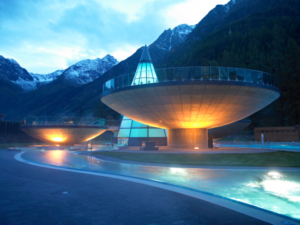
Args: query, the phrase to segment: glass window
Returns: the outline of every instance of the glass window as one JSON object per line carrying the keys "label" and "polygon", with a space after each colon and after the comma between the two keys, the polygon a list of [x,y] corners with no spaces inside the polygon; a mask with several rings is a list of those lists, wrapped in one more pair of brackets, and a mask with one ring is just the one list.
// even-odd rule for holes
{"label": "glass window", "polygon": [[[142,65],[141,72],[140,76],[142,77],[146,77],[146,72],[147,68],[146,67],[146,63],[143,63]],[[139,76],[139,75],[138,74],[138,76]]]}
{"label": "glass window", "polygon": [[252,82],[253,81],[255,83],[257,83],[258,77],[258,72],[254,71],[251,71]]}
{"label": "glass window", "polygon": [[237,78],[239,81],[243,81],[245,76],[244,75],[244,69],[237,69],[236,75],[237,73]]}
{"label": "glass window", "polygon": [[146,128],[143,128],[139,129],[131,129],[130,137],[145,137],[149,136],[147,134],[147,130]]}
{"label": "glass window", "polygon": [[146,84],[147,83],[146,78],[140,78],[140,80],[139,84]]}
{"label": "glass window", "polygon": [[147,77],[146,74],[146,70],[142,70],[141,75],[142,78],[146,78]]}
{"label": "glass window", "polygon": [[130,131],[130,129],[119,129],[118,137],[129,137]]}
{"label": "glass window", "polygon": [[230,80],[236,80],[237,76],[236,78],[236,69],[234,68],[229,68],[229,76]]}
{"label": "glass window", "polygon": [[154,80],[151,78],[147,78],[147,83],[154,83]]}
{"label": "glass window", "polygon": [[206,80],[210,79],[210,67],[202,67],[202,77],[205,81]]}
{"label": "glass window", "polygon": [[259,84],[263,84],[264,83],[263,80],[263,73],[259,72],[258,71],[258,76],[257,81]]}
{"label": "glass window", "polygon": [[139,128],[140,127],[147,127],[147,125],[140,123],[136,121],[133,121],[132,126],[133,127]]}
{"label": "glass window", "polygon": [[132,120],[123,120],[121,126],[121,128],[131,128]]}
{"label": "glass window", "polygon": [[123,78],[124,83],[124,87],[126,87],[130,85],[127,83],[129,83],[128,79],[128,75],[124,75]]}
{"label": "glass window", "polygon": [[119,145],[128,146],[128,138],[118,138],[118,143]]}
{"label": "glass window", "polygon": [[128,75],[129,79],[129,81],[127,82],[131,83],[128,85],[132,85],[134,82],[134,75],[136,74],[133,73]]}
{"label": "glass window", "polygon": [[220,67],[220,76],[221,80],[227,80],[228,78],[228,68],[224,67]]}
{"label": "glass window", "polygon": [[111,86],[110,85],[111,89],[114,89],[115,85],[114,83],[114,79],[112,79],[110,84]]}
{"label": "glass window", "polygon": [[146,74],[147,78],[150,77],[152,77],[151,68],[150,64],[148,63],[144,64],[146,65]]}
{"label": "glass window", "polygon": [[247,70],[244,71],[245,80],[249,82],[251,81],[251,71]]}
{"label": "glass window", "polygon": [[110,90],[111,88],[111,81],[110,80],[105,83],[105,88],[106,90]]}
{"label": "glass window", "polygon": [[164,129],[149,129],[149,137],[165,137],[165,133]]}
{"label": "glass window", "polygon": [[136,73],[140,72],[142,68],[142,62],[140,65],[139,63]]}
{"label": "glass window", "polygon": [[219,78],[219,67],[212,67],[210,68],[211,70],[211,78],[214,80],[218,80]]}
{"label": "glass window", "polygon": [[123,116],[123,120],[129,120],[131,119],[125,116]]}

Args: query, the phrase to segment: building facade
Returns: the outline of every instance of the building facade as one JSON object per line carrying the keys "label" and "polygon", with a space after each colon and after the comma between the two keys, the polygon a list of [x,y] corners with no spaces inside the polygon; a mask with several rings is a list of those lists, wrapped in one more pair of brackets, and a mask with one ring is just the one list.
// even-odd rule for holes
{"label": "building facade", "polygon": [[265,135],[264,136],[264,141],[281,142],[299,142],[300,140],[300,130],[293,126],[289,126],[291,127],[260,127],[254,128],[254,131],[255,141],[261,141],[261,134]]}

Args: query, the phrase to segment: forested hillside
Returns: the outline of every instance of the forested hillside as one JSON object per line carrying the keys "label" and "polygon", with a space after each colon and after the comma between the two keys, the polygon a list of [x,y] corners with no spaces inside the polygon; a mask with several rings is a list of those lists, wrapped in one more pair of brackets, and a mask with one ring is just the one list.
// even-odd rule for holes
{"label": "forested hillside", "polygon": [[269,126],[292,125],[300,124],[300,16],[300,10],[298,2],[293,0],[286,1],[274,1],[274,5],[258,12],[243,19],[230,24],[201,40],[187,42],[175,48],[168,53],[160,64],[160,67],[179,66],[224,66],[246,68],[264,71],[272,74],[278,78],[279,82],[279,88],[282,92],[280,98],[274,103],[252,116],[252,120],[255,126]]}

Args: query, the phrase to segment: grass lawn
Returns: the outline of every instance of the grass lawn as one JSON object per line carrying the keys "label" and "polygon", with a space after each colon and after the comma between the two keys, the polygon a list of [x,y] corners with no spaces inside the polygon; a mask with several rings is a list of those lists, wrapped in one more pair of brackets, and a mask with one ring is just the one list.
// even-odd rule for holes
{"label": "grass lawn", "polygon": [[160,153],[162,154],[152,153],[136,153],[116,152],[107,151],[103,152],[98,152],[92,153],[96,155],[101,155],[113,157],[118,159],[134,161],[142,162],[155,163],[168,164],[187,165],[210,166],[248,166],[271,167],[300,167],[300,152],[287,152],[283,151],[275,152],[262,153],[234,154],[194,154],[168,154]]}

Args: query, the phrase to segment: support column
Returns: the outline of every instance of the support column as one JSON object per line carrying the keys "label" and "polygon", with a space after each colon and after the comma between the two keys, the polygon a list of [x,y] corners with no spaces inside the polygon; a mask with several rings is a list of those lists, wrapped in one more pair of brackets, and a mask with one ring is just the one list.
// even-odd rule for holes
{"label": "support column", "polygon": [[213,148],[213,135],[208,135],[208,148]]}
{"label": "support column", "polygon": [[208,129],[194,128],[187,128],[183,129],[168,129],[168,147],[173,148],[181,148],[182,150],[187,149],[193,149],[197,148],[202,149],[207,149],[208,147]]}

